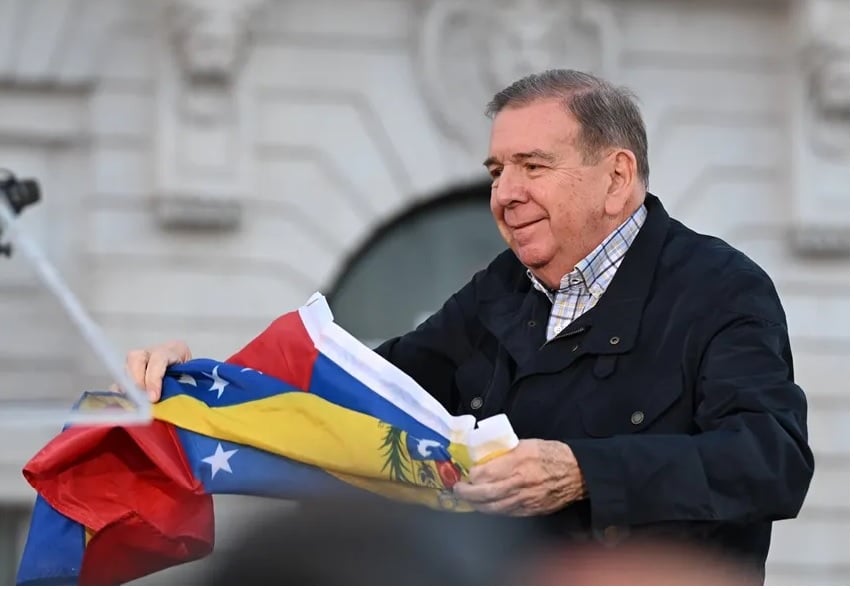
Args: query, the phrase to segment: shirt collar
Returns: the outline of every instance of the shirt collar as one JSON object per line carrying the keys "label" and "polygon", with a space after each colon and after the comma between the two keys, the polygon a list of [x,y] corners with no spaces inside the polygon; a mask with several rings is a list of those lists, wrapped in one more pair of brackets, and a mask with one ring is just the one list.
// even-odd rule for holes
{"label": "shirt collar", "polygon": [[[647,216],[646,205],[642,205],[622,224],[610,234],[592,251],[575,266],[573,271],[563,276],[558,290],[564,290],[574,285],[570,282],[574,274],[579,275],[585,288],[589,291],[592,287],[604,277],[612,277],[613,273],[607,271],[623,258],[637,235]],[[527,274],[536,289],[548,295],[551,300],[554,291],[549,289],[528,269]],[[606,288],[608,284],[599,284],[602,289]]]}

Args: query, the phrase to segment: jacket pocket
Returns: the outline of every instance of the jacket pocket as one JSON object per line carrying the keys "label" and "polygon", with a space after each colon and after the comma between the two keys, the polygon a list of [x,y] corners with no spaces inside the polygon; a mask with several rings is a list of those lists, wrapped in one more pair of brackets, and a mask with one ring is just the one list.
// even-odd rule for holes
{"label": "jacket pocket", "polygon": [[683,395],[683,386],[681,375],[674,375],[647,385],[630,383],[622,385],[622,389],[608,387],[599,389],[578,404],[578,409],[581,415],[584,430],[590,437],[606,437],[643,432],[655,425],[660,419]]}

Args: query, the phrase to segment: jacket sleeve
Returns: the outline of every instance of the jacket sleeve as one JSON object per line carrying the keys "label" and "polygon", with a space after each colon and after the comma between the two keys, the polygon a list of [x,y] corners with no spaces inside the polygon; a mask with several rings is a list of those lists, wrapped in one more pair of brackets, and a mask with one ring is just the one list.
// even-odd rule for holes
{"label": "jacket sleeve", "polygon": [[686,344],[696,349],[696,408],[694,420],[699,432],[694,435],[627,435],[601,439],[567,440],[578,461],[588,487],[593,528],[602,528],[613,525],[636,525],[677,520],[742,522],[766,521],[795,517],[802,505],[815,467],[807,441],[805,393],[793,382],[792,360],[784,312],[770,279],[761,272],[745,272],[726,281],[730,286],[719,300],[730,301],[701,320],[698,341]]}
{"label": "jacket sleeve", "polygon": [[440,402],[449,412],[454,413],[457,409],[459,401],[455,380],[455,373],[460,363],[471,354],[472,347],[469,336],[469,327],[475,313],[475,278],[444,303],[442,307],[414,330],[401,336],[389,339],[374,350],[411,377]]}

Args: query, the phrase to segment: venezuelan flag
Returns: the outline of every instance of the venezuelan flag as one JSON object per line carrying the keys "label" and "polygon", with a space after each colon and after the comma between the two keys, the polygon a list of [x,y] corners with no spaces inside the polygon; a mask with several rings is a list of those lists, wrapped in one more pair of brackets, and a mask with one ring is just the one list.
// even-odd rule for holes
{"label": "venezuelan flag", "polygon": [[[324,299],[316,295],[303,308],[278,318],[266,330],[225,362],[201,358],[170,367],[164,380],[162,400],[153,407],[154,422],[146,426],[68,427],[27,463],[23,474],[38,494],[18,577],[18,584],[120,584],[210,553],[214,539],[213,496],[220,494],[256,495],[291,499],[371,493],[445,510],[466,511],[449,490],[476,462],[512,448],[518,441],[504,416],[485,421],[477,429],[471,416],[452,417],[417,384],[335,325]],[[79,402],[86,407],[123,402],[120,394],[87,392]]]}

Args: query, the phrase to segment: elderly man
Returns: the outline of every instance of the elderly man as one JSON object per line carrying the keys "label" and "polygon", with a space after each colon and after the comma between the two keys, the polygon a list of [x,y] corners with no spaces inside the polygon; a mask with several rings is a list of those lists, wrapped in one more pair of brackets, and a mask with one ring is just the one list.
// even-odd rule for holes
{"label": "elderly man", "polygon": [[[486,167],[492,178],[491,211],[509,248],[447,300],[443,307],[415,330],[382,344],[376,351],[410,375],[454,413],[471,413],[480,418],[505,412],[522,441],[513,451],[472,469],[469,481],[457,484],[455,492],[484,513],[542,517],[547,527],[568,538],[616,544],[627,538],[663,537],[697,542],[743,558],[762,580],[773,520],[797,516],[815,468],[807,442],[805,393],[795,384],[785,315],[771,278],[748,257],[717,238],[697,234],[669,216],[659,199],[647,191],[649,170],[644,122],[630,93],[593,76],[571,70],[553,70],[521,79],[496,95],[487,107],[493,122]],[[178,342],[129,353],[128,372],[156,398],[166,365],[190,358],[188,346]]]}

